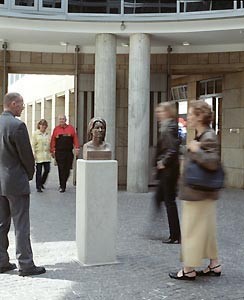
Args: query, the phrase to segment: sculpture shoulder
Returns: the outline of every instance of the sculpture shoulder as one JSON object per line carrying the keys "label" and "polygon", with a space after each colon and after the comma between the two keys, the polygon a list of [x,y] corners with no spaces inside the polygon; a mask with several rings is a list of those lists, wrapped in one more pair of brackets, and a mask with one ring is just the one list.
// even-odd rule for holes
{"label": "sculpture shoulder", "polygon": [[103,151],[110,150],[111,148],[109,143],[107,143],[103,142],[101,145],[97,146],[94,145],[92,141],[90,141],[86,143],[83,146],[83,150],[86,149],[88,151],[100,151],[98,150]]}

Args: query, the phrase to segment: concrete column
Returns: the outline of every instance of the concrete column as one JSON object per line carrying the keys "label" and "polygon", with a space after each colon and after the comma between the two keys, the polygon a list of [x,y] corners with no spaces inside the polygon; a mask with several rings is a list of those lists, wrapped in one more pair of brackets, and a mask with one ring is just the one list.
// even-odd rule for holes
{"label": "concrete column", "polygon": [[44,119],[46,119],[48,123],[48,129],[51,134],[52,132],[52,128],[53,130],[52,125],[52,98],[45,98],[44,101],[44,116],[43,114]]}
{"label": "concrete column", "polygon": [[32,115],[32,122],[31,131],[31,135],[32,137],[32,133],[35,131],[36,127],[35,125],[36,123],[36,103],[37,102],[33,101],[32,106],[32,113],[31,111]]}
{"label": "concrete column", "polygon": [[51,122],[51,126],[53,132],[54,127],[55,129],[56,124],[56,120],[55,116],[56,114],[56,95],[54,95],[56,94],[52,95],[52,107]]}
{"label": "concrete column", "polygon": [[44,114],[45,100],[43,97],[41,100],[41,119],[44,119],[44,115],[46,114]]}
{"label": "concrete column", "polygon": [[106,120],[107,124],[106,141],[111,144],[113,158],[114,157],[115,149],[115,120],[116,98],[116,37],[111,34],[98,34],[96,37],[95,69],[95,116],[104,118]]}
{"label": "concrete column", "polygon": [[[0,113],[2,113],[3,109],[3,99],[5,94],[5,90],[3,86],[3,81],[1,78],[0,83]],[[0,77],[3,78],[4,74],[4,72],[0,70]]]}
{"label": "concrete column", "polygon": [[77,124],[75,124],[75,103],[74,99],[75,101],[74,93],[69,92],[69,123],[72,124],[72,125],[77,127]]}
{"label": "concrete column", "polygon": [[34,129],[33,133],[36,129],[36,125],[38,121],[39,122],[41,118],[41,102],[35,102],[35,106],[34,121]]}
{"label": "concrete column", "polygon": [[[71,124],[70,121],[70,113],[69,109],[70,97],[70,92],[71,91],[67,90],[65,92],[65,101],[64,105],[65,107],[64,109],[67,120],[67,123],[70,124]],[[74,125],[73,123],[72,125]]]}
{"label": "concrete column", "polygon": [[149,155],[149,114],[150,92],[150,37],[146,34],[135,34],[130,37],[129,71],[129,87],[128,120],[128,149],[127,172],[127,190],[133,192],[148,192],[148,177]]}

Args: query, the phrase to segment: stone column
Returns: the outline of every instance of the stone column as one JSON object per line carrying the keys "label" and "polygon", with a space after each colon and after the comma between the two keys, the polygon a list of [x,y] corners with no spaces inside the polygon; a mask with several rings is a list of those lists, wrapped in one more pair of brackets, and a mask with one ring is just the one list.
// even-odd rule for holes
{"label": "stone column", "polygon": [[65,92],[65,98],[64,109],[67,120],[67,123],[72,125],[73,127],[74,125],[74,123],[71,123],[70,118],[69,104],[70,102],[70,92],[71,91],[67,90]]}
{"label": "stone column", "polygon": [[98,34],[96,37],[95,69],[95,116],[104,118],[106,120],[107,124],[106,141],[111,144],[111,148],[114,158],[115,148],[115,119],[116,97],[116,37],[111,34]]}
{"label": "stone column", "polygon": [[148,192],[149,141],[149,114],[150,92],[150,37],[146,34],[135,34],[130,37],[129,71],[129,92],[128,115],[128,149],[127,172],[127,190],[133,192]]}
{"label": "stone column", "polygon": [[51,122],[51,126],[52,130],[54,129],[57,124],[56,123],[56,95],[54,95],[56,94],[52,95],[52,107]]}

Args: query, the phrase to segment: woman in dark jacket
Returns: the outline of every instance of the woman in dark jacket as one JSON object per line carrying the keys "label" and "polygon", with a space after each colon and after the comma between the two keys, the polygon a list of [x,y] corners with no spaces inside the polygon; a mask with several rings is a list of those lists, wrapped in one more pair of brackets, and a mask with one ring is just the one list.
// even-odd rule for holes
{"label": "woman in dark jacket", "polygon": [[163,243],[174,244],[180,243],[181,236],[179,220],[176,202],[175,200],[176,196],[177,185],[179,174],[179,149],[178,128],[176,120],[176,112],[175,105],[168,102],[160,103],[156,109],[156,116],[160,124],[160,135],[157,147],[156,158],[157,176],[159,180],[159,184],[155,196],[155,201],[158,208],[160,207],[162,201],[164,201],[166,207],[170,234],[168,239],[162,241]]}
{"label": "woman in dark jacket", "polygon": [[[184,168],[179,198],[183,200],[182,209],[182,244],[181,259],[183,263],[183,268],[179,272],[168,274],[172,278],[182,280],[194,280],[196,275],[203,276],[221,276],[221,266],[218,261],[218,255],[216,237],[216,200],[218,197],[218,190],[208,191],[198,188],[193,188],[184,183],[185,172],[186,168]],[[196,129],[196,138],[188,144],[188,150],[185,167],[191,159],[203,168],[213,171],[217,169],[220,163],[218,139],[214,131],[209,127],[212,120],[212,116],[211,107],[205,102],[201,100],[191,102],[187,120],[187,125],[191,128]],[[210,260],[209,267],[196,273],[195,268],[201,266],[202,262],[206,257]]]}

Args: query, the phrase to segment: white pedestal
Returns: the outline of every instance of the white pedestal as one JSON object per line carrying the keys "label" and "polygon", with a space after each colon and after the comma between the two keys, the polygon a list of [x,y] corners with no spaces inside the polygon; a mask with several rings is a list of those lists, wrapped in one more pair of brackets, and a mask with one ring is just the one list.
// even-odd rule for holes
{"label": "white pedestal", "polygon": [[77,162],[76,199],[76,239],[78,254],[78,259],[81,264],[86,265],[98,265],[116,263],[116,251],[115,246],[116,238],[117,216],[117,161],[113,160],[88,160],[78,159]]}

